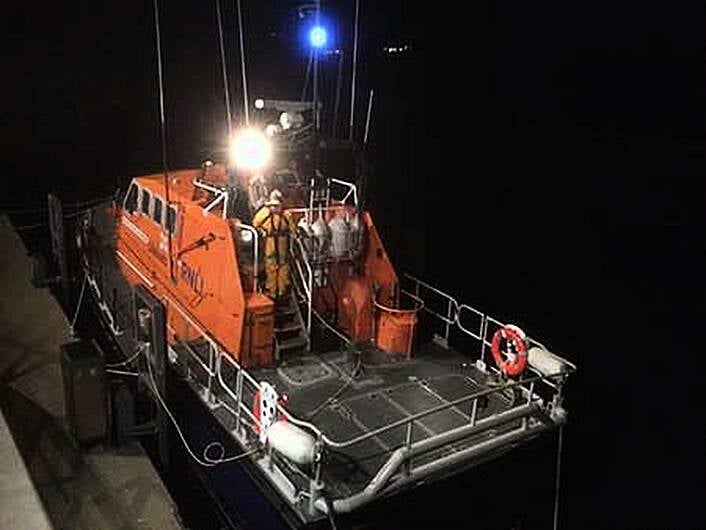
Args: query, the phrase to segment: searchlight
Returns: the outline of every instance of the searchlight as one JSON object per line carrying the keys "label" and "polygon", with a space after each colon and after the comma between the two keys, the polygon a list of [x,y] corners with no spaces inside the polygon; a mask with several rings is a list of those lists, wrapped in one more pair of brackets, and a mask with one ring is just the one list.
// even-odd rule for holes
{"label": "searchlight", "polygon": [[230,141],[230,160],[232,164],[239,169],[254,171],[263,170],[269,163],[272,157],[272,146],[270,141],[261,131],[251,128],[239,130]]}

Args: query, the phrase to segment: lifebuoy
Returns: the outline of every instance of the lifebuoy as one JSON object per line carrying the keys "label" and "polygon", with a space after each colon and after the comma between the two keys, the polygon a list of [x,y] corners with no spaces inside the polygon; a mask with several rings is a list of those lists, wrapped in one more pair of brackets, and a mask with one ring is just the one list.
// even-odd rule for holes
{"label": "lifebuoy", "polygon": [[[260,388],[256,391],[253,397],[252,412],[255,418],[265,427],[265,432],[274,421],[276,407],[270,402],[273,395],[277,396],[273,389],[263,386],[267,389],[264,395],[270,399],[266,399],[264,414],[262,414],[263,410],[262,405],[263,400]],[[280,406],[284,407],[287,403],[288,399],[286,395],[281,395],[276,398]],[[261,428],[259,422],[254,422],[253,427],[256,434],[261,434]],[[286,421],[286,417],[280,411],[276,416],[276,421]],[[266,433],[262,432],[263,436]]]}
{"label": "lifebuoy", "polygon": [[[519,327],[512,325],[506,325],[496,331],[493,337],[491,345],[491,349],[495,362],[498,367],[505,375],[512,376],[516,376],[522,373],[526,367],[527,363],[527,346],[525,341],[526,337],[524,333]],[[513,343],[515,347],[516,353],[513,360],[510,361],[503,358],[501,351],[501,341],[504,339]]]}

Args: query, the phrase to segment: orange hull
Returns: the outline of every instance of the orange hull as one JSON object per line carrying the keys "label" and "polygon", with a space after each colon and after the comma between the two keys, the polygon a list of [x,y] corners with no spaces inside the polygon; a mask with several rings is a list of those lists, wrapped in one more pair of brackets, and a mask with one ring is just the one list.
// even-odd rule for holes
{"label": "orange hull", "polygon": [[[144,283],[155,295],[181,307],[183,313],[190,315],[191,323],[172,310],[167,316],[169,342],[198,339],[200,329],[245,367],[267,366],[275,363],[273,343],[274,323],[274,303],[270,298],[253,290],[253,264],[238,257],[238,219],[225,219],[215,207],[207,213],[204,209],[209,203],[209,195],[194,184],[194,179],[207,177],[212,181],[226,180],[223,166],[210,166],[207,175],[201,170],[187,170],[170,173],[170,205],[166,208],[164,176],[160,174],[134,178],[122,208],[114,212],[117,225],[117,252],[122,272],[131,284]],[[355,341],[373,339],[381,349],[409,354],[411,350],[411,333],[409,323],[399,325],[399,318],[385,313],[376,315],[375,301],[396,308],[399,299],[398,279],[369,213],[364,212],[362,218],[366,236],[362,254],[355,268],[351,263],[331,264],[329,272],[331,280],[327,286],[316,289],[314,296],[315,306],[320,310],[334,310],[339,328]]]}

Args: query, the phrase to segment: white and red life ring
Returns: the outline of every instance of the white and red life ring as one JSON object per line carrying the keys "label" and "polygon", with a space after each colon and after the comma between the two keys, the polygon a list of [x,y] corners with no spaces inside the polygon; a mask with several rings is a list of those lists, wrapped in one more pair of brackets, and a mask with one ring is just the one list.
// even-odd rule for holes
{"label": "white and red life ring", "polygon": [[[528,360],[526,337],[525,333],[518,327],[513,325],[506,325],[496,331],[493,337],[491,345],[491,350],[496,364],[503,373],[508,376],[516,376],[520,374],[525,370]],[[514,345],[516,352],[512,359],[505,359],[501,352],[501,344],[502,340],[506,340]]]}

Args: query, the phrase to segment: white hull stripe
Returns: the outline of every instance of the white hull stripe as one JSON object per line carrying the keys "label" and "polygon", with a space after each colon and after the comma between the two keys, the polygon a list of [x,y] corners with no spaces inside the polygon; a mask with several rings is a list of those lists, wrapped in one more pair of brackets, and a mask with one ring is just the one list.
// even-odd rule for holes
{"label": "white hull stripe", "polygon": [[143,282],[150,288],[154,287],[154,283],[147,278],[124,254],[120,251],[116,249],[116,253],[121,260],[127,264],[134,273],[138,275]]}
{"label": "white hull stripe", "polygon": [[148,236],[132,222],[123,215],[121,218],[123,224],[141,240],[144,244],[148,244],[149,240]]}

